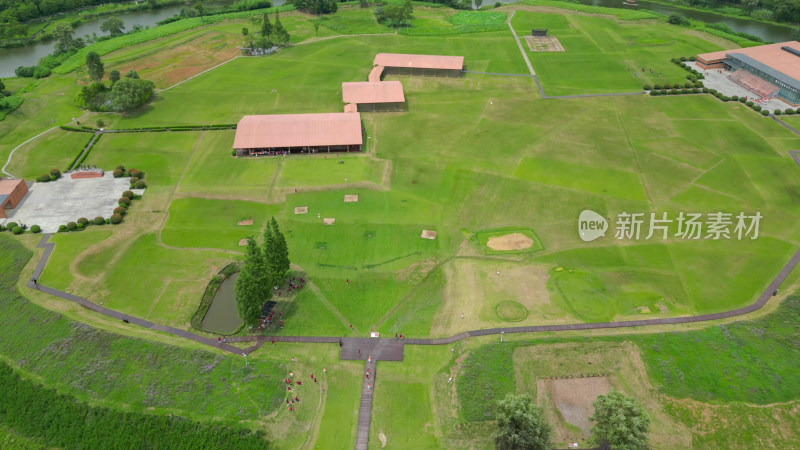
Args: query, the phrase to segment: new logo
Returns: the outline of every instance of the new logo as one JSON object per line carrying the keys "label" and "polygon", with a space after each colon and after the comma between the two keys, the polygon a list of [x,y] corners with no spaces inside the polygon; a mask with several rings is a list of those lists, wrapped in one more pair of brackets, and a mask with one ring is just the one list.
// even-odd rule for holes
{"label": "new logo", "polygon": [[580,213],[578,223],[579,235],[582,240],[586,242],[592,241],[600,237],[604,236],[608,228],[608,222],[602,215],[590,210],[585,210]]}

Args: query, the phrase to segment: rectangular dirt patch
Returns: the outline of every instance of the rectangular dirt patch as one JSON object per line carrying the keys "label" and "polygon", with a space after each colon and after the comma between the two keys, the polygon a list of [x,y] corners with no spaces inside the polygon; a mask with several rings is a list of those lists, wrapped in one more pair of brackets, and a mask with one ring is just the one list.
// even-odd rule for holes
{"label": "rectangular dirt patch", "polygon": [[324,218],[323,220],[323,224],[326,225],[333,225],[335,222],[335,218]]}
{"label": "rectangular dirt patch", "polygon": [[238,241],[238,245],[241,246],[247,246],[248,242],[248,239],[241,239]]}
{"label": "rectangular dirt patch", "polygon": [[592,425],[588,418],[595,412],[592,404],[598,396],[606,394],[612,389],[607,377],[601,376],[599,377],[537,380],[537,388],[547,390],[559,412],[566,422],[580,429],[587,438]]}
{"label": "rectangular dirt patch", "polygon": [[421,237],[421,238],[426,239],[432,240],[436,239],[438,233],[436,231],[428,230],[422,230]]}
{"label": "rectangular dirt patch", "polygon": [[238,226],[248,226],[253,225],[254,221],[253,222],[253,218],[249,218],[251,219],[245,219],[238,222],[237,223]]}
{"label": "rectangular dirt patch", "polygon": [[344,202],[358,202],[359,200],[359,196],[357,195],[344,195]]}
{"label": "rectangular dirt patch", "polygon": [[530,50],[534,52],[564,52],[565,50],[555,36],[525,36],[525,40]]}
{"label": "rectangular dirt patch", "polygon": [[308,212],[308,207],[306,206],[303,206],[299,207],[295,207],[294,210],[294,214],[307,214]]}

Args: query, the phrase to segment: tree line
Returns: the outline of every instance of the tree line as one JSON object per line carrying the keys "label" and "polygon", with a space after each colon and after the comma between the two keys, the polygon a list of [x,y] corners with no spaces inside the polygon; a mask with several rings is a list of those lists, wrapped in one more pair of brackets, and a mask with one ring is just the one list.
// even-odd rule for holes
{"label": "tree line", "polygon": [[288,248],[284,237],[280,230],[276,220],[273,216],[264,230],[262,243],[260,246],[253,237],[248,238],[245,259],[235,284],[234,291],[238,314],[246,325],[256,325],[261,315],[262,306],[273,297],[274,287],[282,285],[290,268]]}
{"label": "tree line", "polygon": [[[589,419],[595,423],[591,430],[594,443],[604,449],[649,450],[648,435],[651,420],[640,406],[631,398],[613,389],[609,394],[599,396],[593,404],[595,412]],[[544,419],[542,409],[533,403],[529,396],[508,394],[505,399],[499,402],[497,411],[498,431],[495,437],[495,447],[500,450],[552,450],[551,434],[552,428]]]}
{"label": "tree line", "polygon": [[8,364],[0,363],[0,423],[22,435],[42,441],[49,447],[99,449],[138,448],[191,449],[205,448],[222,449],[267,449],[269,445],[262,432],[254,433],[248,430],[231,426],[203,423],[177,416],[166,416],[115,410],[103,407],[90,406],[71,397],[22,378]]}
{"label": "tree line", "polygon": [[274,24],[270,21],[269,14],[265,13],[262,17],[255,16],[250,19],[251,24],[258,30],[252,34],[247,26],[242,29],[242,34],[245,40],[244,46],[248,48],[257,48],[266,49],[278,44],[285,44],[289,42],[290,36],[288,32],[281,23],[278,10],[275,13]]}

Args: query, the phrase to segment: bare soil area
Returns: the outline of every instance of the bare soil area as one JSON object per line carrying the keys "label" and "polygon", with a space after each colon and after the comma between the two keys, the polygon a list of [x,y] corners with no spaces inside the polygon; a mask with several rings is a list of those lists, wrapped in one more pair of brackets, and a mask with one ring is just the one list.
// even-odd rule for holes
{"label": "bare soil area", "polygon": [[607,377],[601,377],[559,379],[537,380],[537,387],[539,391],[549,393],[559,413],[565,422],[579,428],[582,433],[581,440],[590,437],[590,429],[592,425],[589,419],[594,412],[593,403],[599,395],[607,394],[612,388]]}
{"label": "bare soil area", "polygon": [[534,52],[563,52],[565,51],[563,47],[555,36],[525,36],[525,40],[530,50]]}
{"label": "bare soil area", "polygon": [[490,237],[487,242],[487,246],[493,250],[501,251],[518,250],[522,250],[530,248],[534,242],[531,238],[521,233],[513,233],[501,236]]}

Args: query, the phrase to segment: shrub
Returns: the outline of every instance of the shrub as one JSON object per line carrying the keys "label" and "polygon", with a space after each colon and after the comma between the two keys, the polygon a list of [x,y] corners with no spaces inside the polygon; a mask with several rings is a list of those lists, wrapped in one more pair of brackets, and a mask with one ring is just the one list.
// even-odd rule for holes
{"label": "shrub", "polygon": [[131,199],[133,198],[135,194],[131,191],[129,190],[127,190],[122,193],[122,196],[127,198]]}
{"label": "shrub", "polygon": [[131,185],[135,184],[136,182],[140,180],[138,177],[132,177],[130,180]]}
{"label": "shrub", "polygon": [[730,97],[730,98],[735,101],[738,101],[739,97],[735,95],[733,96]]}
{"label": "shrub", "polygon": [[76,230],[83,230],[85,228],[85,224],[81,223],[77,223],[76,226]]}
{"label": "shrub", "polygon": [[727,102],[731,100],[731,98],[727,96],[723,96],[725,95],[721,96],[721,100],[725,102]]}
{"label": "shrub", "polygon": [[58,229],[58,232],[64,232],[68,231],[66,225],[60,225]]}
{"label": "shrub", "polygon": [[82,217],[77,220],[78,225],[79,224],[81,224],[85,225],[89,223],[89,221],[87,218],[83,217]]}
{"label": "shrub", "polygon": [[236,156],[236,150],[234,149],[231,150],[231,155],[234,156]]}
{"label": "shrub", "polygon": [[119,206],[127,208],[130,205],[131,201],[131,200],[125,197],[121,197],[118,201]]}
{"label": "shrub", "polygon": [[756,111],[761,111],[762,107],[759,105],[753,105],[752,108],[753,109]]}
{"label": "shrub", "polygon": [[124,165],[119,165],[115,167],[115,170],[120,170],[124,171],[126,170]]}
{"label": "shrub", "polygon": [[0,225],[0,232],[6,231],[6,227],[2,225]]}
{"label": "shrub", "polygon": [[702,88],[703,86],[703,85],[700,81],[694,83],[694,87],[698,88]]}
{"label": "shrub", "polygon": [[38,182],[47,182],[51,181],[51,178],[49,174],[41,174],[37,179]]}
{"label": "shrub", "polygon": [[649,92],[649,95],[654,96],[660,95],[660,92],[655,90],[653,90]]}
{"label": "shrub", "polygon": [[782,112],[780,110],[776,110],[772,113],[775,115],[781,115]]}
{"label": "shrub", "polygon": [[715,94],[718,92],[714,89],[709,89],[709,92],[713,94]]}
{"label": "shrub", "polygon": [[61,177],[61,173],[58,168],[54,168],[49,171],[51,177],[54,177],[54,179],[60,178]]}
{"label": "shrub", "polygon": [[113,172],[114,179],[115,178],[119,178],[124,176],[124,170],[119,169],[115,169]]}
{"label": "shrub", "polygon": [[128,172],[129,176],[138,178],[142,178],[143,177],[143,173],[139,170],[135,169],[130,169]]}
{"label": "shrub", "polygon": [[77,228],[77,224],[74,222],[69,222],[66,224],[66,228],[70,231],[74,230]]}
{"label": "shrub", "polygon": [[654,89],[659,90],[661,89],[661,85],[659,84],[655,84],[653,87]]}
{"label": "shrub", "polygon": [[746,98],[744,97],[740,97],[738,101],[741,103],[745,103],[746,102]]}
{"label": "shrub", "polygon": [[679,60],[682,62],[684,62],[688,59],[685,57],[680,57]]}
{"label": "shrub", "polygon": [[23,227],[17,226],[11,229],[11,230],[13,234],[18,235],[23,233],[24,231]]}
{"label": "shrub", "polygon": [[20,225],[17,224],[19,223],[13,222],[8,222],[10,223],[6,224],[6,228],[9,230],[14,230],[12,229]]}
{"label": "shrub", "polygon": [[127,212],[126,208],[122,207],[123,206],[119,206],[115,208],[113,212],[114,214],[125,215],[126,211]]}
{"label": "shrub", "polygon": [[669,83],[667,83],[664,85],[664,89],[671,89],[672,87],[673,86]]}
{"label": "shrub", "polygon": [[684,88],[691,88],[693,85],[693,83],[689,82],[685,83],[684,84]]}
{"label": "shrub", "polygon": [[103,217],[99,216],[97,216],[93,221],[95,225],[101,225],[105,224],[105,220]]}
{"label": "shrub", "polygon": [[696,61],[697,57],[696,56],[692,56],[688,58],[690,62],[691,61]]}
{"label": "shrub", "polygon": [[135,183],[135,188],[138,189],[145,189],[147,186],[145,181],[144,180],[140,180]]}
{"label": "shrub", "polygon": [[767,110],[762,110],[761,112],[762,116],[767,116],[769,115],[769,111]]}
{"label": "shrub", "polygon": [[700,91],[701,90],[697,88],[693,88],[692,91],[694,93],[699,93]]}
{"label": "shrub", "polygon": [[41,230],[40,226],[36,225],[32,225],[30,229],[31,232],[36,234],[41,232]]}
{"label": "shrub", "polygon": [[118,214],[115,214],[110,217],[109,222],[112,224],[118,224],[122,222],[122,216]]}
{"label": "shrub", "polygon": [[649,85],[644,85],[643,88],[646,92],[647,91],[651,90],[651,86]]}
{"label": "shrub", "polygon": [[796,111],[792,109],[787,108],[784,112],[786,114],[791,115],[795,114]]}
{"label": "shrub", "polygon": [[748,107],[752,107],[754,106],[754,102],[750,101],[746,101],[746,103],[745,103]]}

